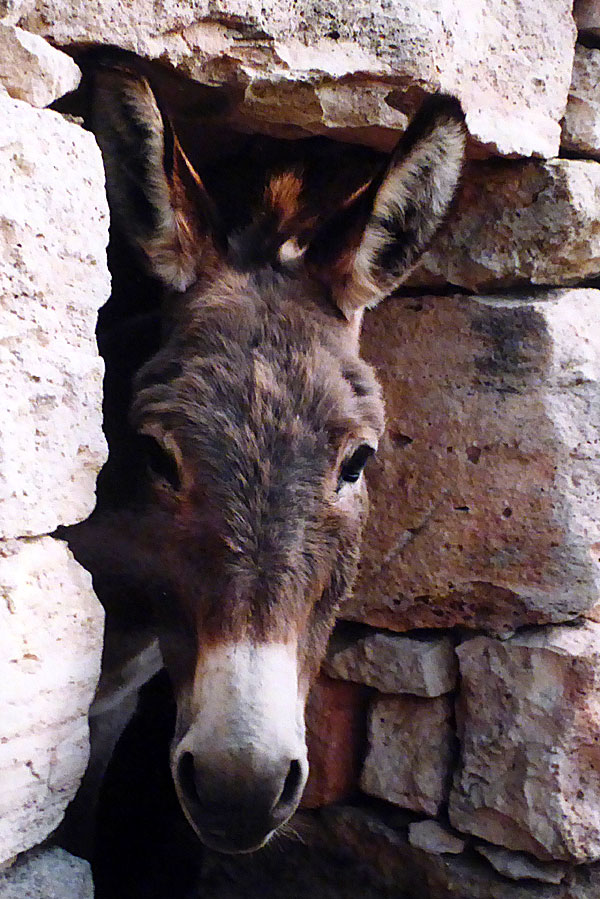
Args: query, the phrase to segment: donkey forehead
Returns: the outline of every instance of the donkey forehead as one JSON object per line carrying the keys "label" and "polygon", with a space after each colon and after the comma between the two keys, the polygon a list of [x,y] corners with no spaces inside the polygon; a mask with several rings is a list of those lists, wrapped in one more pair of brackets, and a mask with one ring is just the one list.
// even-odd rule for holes
{"label": "donkey forehead", "polygon": [[264,297],[252,282],[245,281],[245,290],[222,295],[214,291],[199,297],[191,314],[179,325],[161,351],[139,373],[133,412],[134,423],[139,427],[150,420],[171,433],[183,451],[226,436],[231,448],[240,441],[251,444],[263,455],[268,444],[280,451],[282,442],[336,448],[349,437],[377,439],[383,428],[383,408],[379,386],[370,366],[360,360],[351,330],[292,299],[282,298],[273,288]]}

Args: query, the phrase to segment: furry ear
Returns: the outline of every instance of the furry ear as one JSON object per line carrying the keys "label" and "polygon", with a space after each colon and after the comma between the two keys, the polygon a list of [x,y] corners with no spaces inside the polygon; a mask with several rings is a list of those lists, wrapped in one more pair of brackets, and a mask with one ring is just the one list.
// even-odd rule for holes
{"label": "furry ear", "polygon": [[386,169],[349,202],[347,206],[324,225],[313,239],[306,256],[308,266],[331,290],[335,303],[348,318],[365,307],[372,307],[398,287],[419,259],[447,215],[456,191],[464,160],[466,137],[464,117],[459,101],[447,95],[435,95],[424,103],[398,144]]}
{"label": "furry ear", "polygon": [[196,280],[200,273],[216,263],[218,256],[215,236],[218,232],[216,211],[200,180],[183,151],[167,117],[163,115],[147,80],[129,69],[100,67],[95,73],[92,96],[92,128],[103,153],[109,200],[112,212],[123,231],[142,252],[149,270],[170,289],[183,292]]}

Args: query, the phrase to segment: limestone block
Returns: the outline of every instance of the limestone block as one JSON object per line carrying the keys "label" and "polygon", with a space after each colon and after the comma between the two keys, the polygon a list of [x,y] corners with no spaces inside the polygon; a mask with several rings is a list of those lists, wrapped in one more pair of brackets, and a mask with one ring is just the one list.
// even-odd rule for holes
{"label": "limestone block", "polygon": [[307,743],[310,769],[308,781],[302,799],[302,808],[315,808],[348,798],[357,792],[362,756],[367,701],[365,690],[354,684],[340,682],[321,675],[311,689],[306,710]]}
{"label": "limestone block", "polygon": [[513,880],[534,880],[542,882],[558,884],[564,879],[567,870],[564,863],[556,862],[541,862],[524,853],[516,852],[488,844],[479,844],[475,847],[477,852],[487,859],[497,872]]}
{"label": "limestone block", "polygon": [[0,896],[4,899],[94,899],[94,888],[90,864],[82,858],[76,857],[57,847],[34,850],[19,858],[18,862],[4,873],[0,873]]}
{"label": "limestone block", "polygon": [[0,334],[0,382],[4,385],[0,413],[0,537],[43,534],[86,517],[93,507],[96,475],[105,458],[105,444],[101,427],[102,365],[97,353],[94,331],[98,309],[109,294],[110,284],[105,251],[108,235],[108,216],[101,156],[93,136],[53,112],[36,110],[24,103],[0,96]]}
{"label": "limestone block", "polygon": [[600,163],[592,160],[559,160],[492,163],[486,162],[472,163],[466,172],[456,212],[442,234],[437,237],[430,251],[425,254],[408,283],[425,287],[450,283],[474,292],[528,285],[564,285],[600,274]]}
{"label": "limestone block", "polygon": [[92,590],[90,575],[76,563],[64,543],[45,537],[35,539],[11,540],[0,543],[0,716],[2,736],[0,747],[0,863],[41,841],[57,826],[69,801],[73,798],[88,761],[88,732],[87,715],[99,676],[103,623],[103,611]]}
{"label": "limestone block", "polygon": [[450,801],[450,820],[455,827],[507,848],[529,852],[542,860],[557,859],[579,863],[600,860],[600,624],[586,622],[577,625],[539,629],[512,638],[504,642],[481,635],[458,646],[462,687],[458,710],[461,764],[455,778]]}
{"label": "limestone block", "polygon": [[365,792],[406,808],[432,815],[436,815],[447,797],[454,747],[454,734],[451,723],[452,703],[446,695],[433,699],[424,699],[408,696],[379,697],[374,700],[369,714],[369,749],[361,777],[361,786]]}
{"label": "limestone block", "polygon": [[335,806],[323,811],[322,816],[330,833],[330,844],[337,847],[350,862],[359,861],[393,891],[392,896],[406,895],[418,899],[475,899],[597,899],[600,894],[600,865],[582,866],[568,866],[561,884],[534,883],[530,880],[512,881],[494,871],[491,866],[472,854],[465,853],[455,856],[424,851],[409,845],[403,833],[366,810],[344,806]]}
{"label": "limestone block", "polygon": [[458,669],[452,640],[448,637],[410,637],[378,632],[369,632],[360,638],[336,634],[330,643],[324,666],[326,673],[333,677],[365,684],[384,693],[402,694],[407,693],[423,697],[435,697],[451,691],[456,683]]}
{"label": "limestone block", "polygon": [[37,107],[45,107],[61,96],[73,90],[78,86],[81,74],[79,69],[70,57],[52,47],[42,38],[15,27],[0,23],[0,84],[4,86],[11,97],[28,102]]}
{"label": "limestone block", "polygon": [[428,297],[392,299],[365,318],[364,355],[376,365],[386,398],[388,427],[376,461],[367,469],[372,507],[362,552],[361,571],[354,597],[342,610],[343,616],[400,632],[413,628],[466,626],[505,633],[523,625],[564,621],[595,605],[600,591],[600,521],[600,291],[560,290],[522,298]]}
{"label": "limestone block", "polygon": [[569,0],[483,0],[465,16],[463,7],[454,0],[430,0],[417,4],[404,0],[392,4],[378,0],[349,5],[341,0],[320,0],[311,4],[282,0],[266,5],[254,0],[206,0],[188,5],[168,0],[140,0],[127,4],[104,0],[68,5],[59,0],[39,0],[24,6],[18,24],[61,45],[101,42],[132,50],[148,58],[158,58],[203,83],[227,83],[243,87],[239,118],[268,132],[285,134],[320,133],[332,128],[351,139],[390,146],[390,129],[402,124],[402,116],[423,92],[442,89],[459,95],[467,111],[470,131],[485,152],[556,155],[569,84],[576,31]]}
{"label": "limestone block", "polygon": [[573,12],[576,24],[580,32],[587,33],[596,36],[600,36],[600,0],[575,0]]}
{"label": "limestone block", "polygon": [[600,81],[600,50],[587,48],[581,45],[576,45],[572,82],[562,127],[562,146],[568,150],[600,159],[600,99],[598,88]]}
{"label": "limestone block", "polygon": [[434,820],[425,820],[409,824],[408,832],[408,840],[411,846],[421,849],[426,852],[438,854],[460,854],[466,846],[466,840],[460,837],[447,827]]}

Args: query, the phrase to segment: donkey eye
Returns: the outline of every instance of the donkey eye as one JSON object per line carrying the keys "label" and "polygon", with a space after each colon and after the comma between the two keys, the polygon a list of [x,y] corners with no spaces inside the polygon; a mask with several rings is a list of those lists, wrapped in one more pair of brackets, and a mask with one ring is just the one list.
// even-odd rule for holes
{"label": "donkey eye", "polygon": [[178,467],[176,461],[169,451],[162,446],[160,442],[153,437],[147,434],[140,434],[137,439],[140,452],[151,474],[157,478],[167,482],[170,487],[175,490],[179,490],[181,483]]}
{"label": "donkey eye", "polygon": [[375,451],[373,447],[367,444],[362,444],[345,460],[341,468],[338,484],[338,491],[344,483],[353,483],[357,482],[369,458],[373,455]]}

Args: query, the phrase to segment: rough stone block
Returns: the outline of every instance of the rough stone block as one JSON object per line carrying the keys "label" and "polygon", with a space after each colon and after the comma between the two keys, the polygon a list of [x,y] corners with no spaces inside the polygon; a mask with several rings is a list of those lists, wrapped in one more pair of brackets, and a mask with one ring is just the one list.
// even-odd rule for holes
{"label": "rough stone block", "polygon": [[409,283],[425,287],[449,283],[474,292],[528,285],[566,285],[600,274],[600,163],[592,160],[554,160],[546,161],[488,163],[472,163],[466,171],[456,211],[443,233],[437,237],[433,245],[411,277]]}
{"label": "rough stone block", "polygon": [[95,342],[96,311],[109,295],[110,284],[105,252],[108,236],[108,215],[101,155],[92,135],[53,112],[36,110],[24,103],[0,96],[0,168],[3,176],[0,197],[0,380],[3,390],[0,412],[0,537],[39,535],[86,517],[93,507],[96,475],[105,458],[105,443],[101,428],[102,368]]}
{"label": "rough stone block", "polygon": [[453,642],[449,637],[410,637],[378,632],[368,632],[360,638],[347,636],[342,633],[335,634],[329,646],[323,669],[332,677],[362,683],[383,693],[402,694],[407,693],[423,697],[435,697],[451,691],[455,687],[458,669]]}
{"label": "rough stone block", "polygon": [[361,777],[361,786],[365,792],[406,808],[436,816],[447,798],[455,740],[452,724],[452,704],[449,698],[444,696],[433,699],[425,699],[409,696],[375,698],[369,714],[369,749]]}
{"label": "rough stone block", "polygon": [[408,840],[411,846],[430,853],[441,854],[460,854],[465,849],[466,840],[460,837],[453,831],[433,819],[410,823],[408,830]]}
{"label": "rough stone block", "polygon": [[83,859],[74,856],[57,847],[31,851],[19,858],[16,864],[0,875],[0,896],[4,899],[94,899],[94,888],[90,864]]}
{"label": "rough stone block", "polygon": [[[526,155],[556,155],[570,78],[576,30],[570,0],[519,0],[511,3],[485,0],[466,14],[454,0],[428,0],[419,4],[400,0],[391,5],[377,0],[357,6],[345,4],[342,0],[321,0],[310,5],[281,0],[266,7],[257,0],[179,4],[169,0],[138,0],[130,4],[92,2],[74,5],[55,0],[39,0],[25,5],[18,23],[60,45],[105,42],[165,61],[201,82],[246,85],[239,117],[268,132],[285,134],[322,133],[333,125],[342,136],[389,146],[389,126],[398,127],[393,112],[427,91],[442,89],[459,95],[467,111],[470,131],[484,151]],[[356,99],[349,103],[349,85]]]}
{"label": "rough stone block", "polygon": [[542,862],[524,853],[516,852],[488,844],[479,844],[475,847],[477,852],[487,859],[497,872],[512,880],[534,880],[542,882],[558,884],[565,878],[567,869],[565,863],[555,862]]}
{"label": "rough stone block", "polygon": [[81,72],[71,57],[54,48],[39,36],[0,22],[0,85],[4,86],[12,98],[26,101],[36,107],[45,107],[61,96],[76,89],[80,80]]}
{"label": "rough stone block", "polygon": [[87,714],[98,681],[103,631],[103,611],[92,589],[90,575],[76,563],[64,543],[45,536],[37,539],[0,541],[0,784],[0,863],[40,842],[58,825],[68,803],[74,796],[86,766],[89,752]]}
{"label": "rough stone block", "polygon": [[321,674],[311,689],[306,712],[307,741],[310,770],[309,777],[302,800],[302,808],[316,808],[348,798],[357,791],[365,739],[366,691],[357,685],[333,680]]}
{"label": "rough stone block", "polygon": [[462,688],[458,709],[461,764],[454,781],[450,802],[450,818],[454,827],[510,849],[526,851],[543,860],[556,859],[580,863],[600,860],[600,625],[588,622],[573,626],[540,629],[514,637],[504,642],[480,636],[458,646]]}
{"label": "rough stone block", "polygon": [[568,620],[596,604],[600,589],[600,480],[600,291],[566,290],[519,298],[422,297],[390,300],[365,318],[364,355],[377,366],[386,397],[388,426],[376,460],[367,471],[372,507],[363,547],[361,571],[354,597],[342,610],[343,616],[400,632],[413,628],[463,626],[503,633],[524,625]]}
{"label": "rough stone block", "polygon": [[581,154],[600,159],[600,99],[598,88],[600,81],[600,50],[587,48],[577,44],[575,56],[572,81],[566,110],[562,126],[562,144],[565,149]]}

